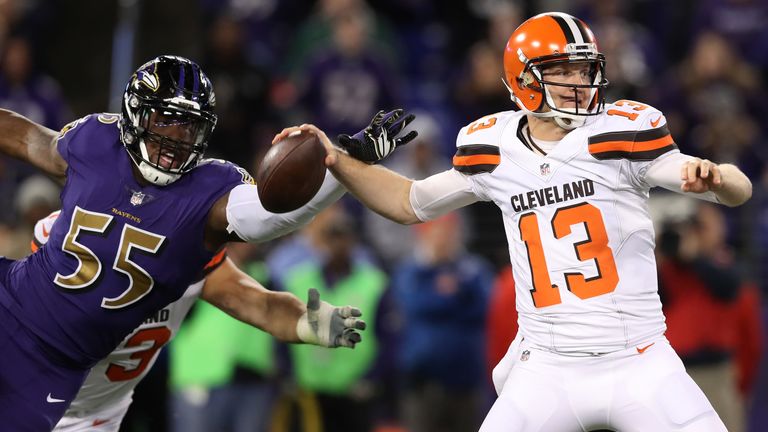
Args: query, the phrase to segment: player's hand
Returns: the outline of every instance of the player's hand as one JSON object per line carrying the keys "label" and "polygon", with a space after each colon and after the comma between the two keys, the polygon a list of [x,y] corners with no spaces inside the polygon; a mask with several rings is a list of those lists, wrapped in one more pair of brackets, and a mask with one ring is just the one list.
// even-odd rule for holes
{"label": "player's hand", "polygon": [[404,145],[416,138],[418,132],[412,131],[402,137],[397,137],[407,125],[415,119],[415,115],[411,114],[406,115],[402,109],[397,109],[387,113],[380,111],[374,116],[370,124],[363,130],[353,135],[342,134],[338,136],[339,144],[348,154],[354,158],[367,163],[375,163],[390,155],[397,147]]}
{"label": "player's hand", "polygon": [[307,311],[300,317],[296,328],[299,339],[306,343],[329,347],[337,347],[341,346],[352,348],[361,341],[361,336],[358,330],[364,330],[367,326],[361,318],[362,314],[358,308],[350,306],[337,307],[320,300],[318,289],[310,288],[308,294]]}
{"label": "player's hand", "polygon": [[315,134],[320,140],[326,149],[327,153],[325,164],[329,167],[334,165],[338,158],[337,152],[338,150],[323,131],[314,125],[310,124],[303,124],[301,125],[284,128],[280,133],[276,134],[272,141],[273,145],[280,140],[294,133],[302,131],[303,132],[309,132]]}
{"label": "player's hand", "polygon": [[683,182],[680,189],[684,192],[703,193],[709,191],[715,191],[722,188],[722,177],[720,169],[718,165],[706,159],[695,158],[683,164],[681,168],[681,179]]}

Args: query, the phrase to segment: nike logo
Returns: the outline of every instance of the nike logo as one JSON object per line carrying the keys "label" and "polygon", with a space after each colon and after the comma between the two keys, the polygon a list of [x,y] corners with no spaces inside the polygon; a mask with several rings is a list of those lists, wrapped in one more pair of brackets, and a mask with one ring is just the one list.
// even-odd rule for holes
{"label": "nike logo", "polygon": [[46,239],[49,237],[50,232],[47,226],[52,226],[56,220],[59,216],[61,211],[57,209],[57,211],[51,213],[44,219],[40,221],[40,226],[41,224],[43,238]]}
{"label": "nike logo", "polygon": [[107,419],[95,419],[92,424],[92,427],[94,427],[102,425],[107,423],[111,420]]}
{"label": "nike logo", "polygon": [[641,348],[642,347],[637,347],[636,349],[639,354],[640,354],[644,353],[647,349],[654,345],[656,343],[652,343],[646,346]]}
{"label": "nike logo", "polygon": [[61,403],[66,401],[62,399],[53,398],[51,394],[52,393],[49,393],[46,398],[46,401],[49,403]]}
{"label": "nike logo", "polygon": [[660,115],[655,121],[653,120],[650,121],[651,126],[655,129],[663,117],[663,115]]}

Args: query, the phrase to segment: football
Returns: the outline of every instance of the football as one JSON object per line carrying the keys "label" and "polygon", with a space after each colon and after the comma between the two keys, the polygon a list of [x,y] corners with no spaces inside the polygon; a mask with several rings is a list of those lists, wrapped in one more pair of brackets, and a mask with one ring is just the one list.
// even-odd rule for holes
{"label": "football", "polygon": [[326,151],[323,145],[316,135],[308,132],[301,132],[284,138],[272,145],[263,158],[257,170],[256,181],[259,196],[264,209],[274,213],[284,213],[297,209],[305,204],[317,193],[323,182],[326,170],[324,160],[326,156]]}

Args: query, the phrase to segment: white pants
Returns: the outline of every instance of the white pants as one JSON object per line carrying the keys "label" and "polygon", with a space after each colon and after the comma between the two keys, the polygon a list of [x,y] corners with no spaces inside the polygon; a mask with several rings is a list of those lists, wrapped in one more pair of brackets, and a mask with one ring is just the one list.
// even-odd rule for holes
{"label": "white pants", "polygon": [[[499,395],[481,427],[480,432],[558,432],[587,431],[604,428],[627,432],[662,432],[666,431],[719,432],[727,430],[703,393],[686,373],[683,364],[664,337],[637,347],[598,356],[568,356],[532,348],[518,336],[493,372],[494,384]],[[641,353],[639,349],[654,343]]]}
{"label": "white pants", "polygon": [[96,411],[67,411],[62,419],[61,419],[53,430],[53,432],[84,432],[88,431],[103,432],[118,432],[120,425],[128,410],[133,399],[129,397],[118,403],[100,409]]}

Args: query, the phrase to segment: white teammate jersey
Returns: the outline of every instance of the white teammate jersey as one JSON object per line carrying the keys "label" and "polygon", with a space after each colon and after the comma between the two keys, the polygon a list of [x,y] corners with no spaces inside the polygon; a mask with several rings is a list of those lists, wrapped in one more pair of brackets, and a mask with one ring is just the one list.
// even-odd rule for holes
{"label": "white teammate jersey", "polygon": [[177,333],[182,322],[192,306],[199,297],[205,280],[201,280],[189,287],[181,298],[157,312],[138,327],[121,342],[116,349],[92,368],[80,390],[63,417],[73,415],[78,416],[84,412],[96,412],[131,398],[135,387],[146,375],[155,362],[160,351]]}
{"label": "white teammate jersey", "polygon": [[[63,422],[69,418],[93,416],[117,406],[128,407],[135,387],[146,375],[155,362],[160,351],[176,334],[183,320],[194,303],[199,298],[205,279],[190,285],[182,297],[149,317],[120,343],[116,349],[92,368],[79,392],[64,415]],[[55,211],[35,225],[32,250],[35,251],[48,241],[49,234],[59,213]],[[210,271],[223,260],[225,255],[223,250],[206,267],[205,271]]]}
{"label": "white teammate jersey", "polygon": [[515,280],[520,333],[534,346],[559,352],[604,353],[624,349],[662,336],[666,329],[657,287],[653,224],[647,207],[650,185],[645,178],[646,171],[659,160],[680,155],[660,111],[646,105],[630,101],[620,101],[606,106],[602,114],[589,118],[586,124],[568,133],[549,154],[543,156],[532,152],[523,132],[527,119],[523,112],[503,112],[485,117],[463,128],[458,135],[454,169],[466,175],[472,191],[479,199],[494,202],[502,211]]}

